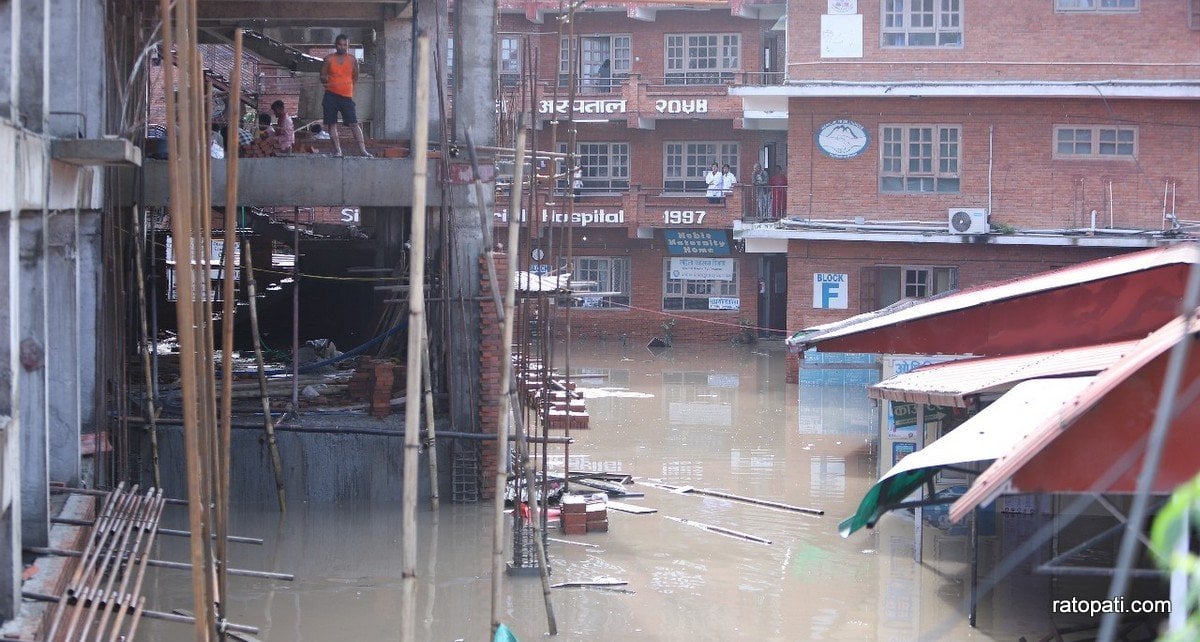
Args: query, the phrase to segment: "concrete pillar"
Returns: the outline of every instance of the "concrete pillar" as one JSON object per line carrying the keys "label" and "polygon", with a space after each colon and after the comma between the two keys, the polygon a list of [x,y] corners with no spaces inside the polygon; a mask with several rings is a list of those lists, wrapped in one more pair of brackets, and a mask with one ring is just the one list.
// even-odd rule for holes
{"label": "concrete pillar", "polygon": [[0,117],[9,119],[15,110],[13,97],[14,93],[13,89],[19,81],[19,75],[14,67],[12,57],[12,35],[14,31],[14,15],[18,13],[20,0],[14,0],[0,4],[0,78],[4,79],[0,84]]}
{"label": "concrete pillar", "polygon": [[97,382],[98,352],[97,330],[102,263],[101,230],[100,213],[95,211],[80,211],[78,219],[77,246],[77,305],[75,309],[78,341],[77,349],[80,408],[80,429],[84,432],[93,432],[97,424],[97,408],[99,403]]}
{"label": "concrete pillar", "polygon": [[20,437],[17,402],[19,398],[19,381],[16,375],[19,316],[21,303],[18,262],[19,218],[8,211],[0,219],[0,301],[4,302],[4,314],[0,314],[0,467],[0,579],[0,619],[11,619],[15,613],[19,600],[22,542],[19,515],[21,494]]}
{"label": "concrete pillar", "polygon": [[73,486],[80,482],[80,424],[78,308],[76,282],[77,214],[73,211],[51,213],[47,225],[46,288],[47,310],[62,312],[47,315],[46,345],[49,460],[49,479]]}
{"label": "concrete pillar", "polygon": [[[417,30],[424,30],[435,40],[431,44],[431,59],[435,57],[439,46],[443,54],[448,50],[444,37],[448,34],[447,3],[430,0],[416,0],[411,11],[400,17],[385,18],[379,52],[381,59],[377,67],[380,71],[381,89],[375,95],[377,114],[383,114],[377,121],[376,135],[384,138],[411,139],[415,109],[415,77],[416,47],[414,37],[414,21]],[[429,141],[440,141],[440,117],[438,96],[437,69],[436,64],[430,71]],[[442,55],[442,73],[444,78],[447,72]],[[440,32],[443,40],[439,45],[436,40]]]}
{"label": "concrete pillar", "polygon": [[46,216],[44,211],[26,211],[20,215],[19,283],[22,299],[19,321],[19,344],[15,346],[19,353],[20,368],[17,372],[19,383],[21,463],[21,516],[23,544],[27,546],[47,546],[49,533],[48,450],[45,379],[46,311],[44,303],[45,285],[45,226]]}
{"label": "concrete pillar", "polygon": [[[485,202],[479,204],[472,186],[455,186],[451,193],[450,234],[451,270],[451,343],[448,354],[463,355],[467,358],[454,358],[448,366],[452,392],[451,413],[454,430],[468,431],[480,429],[476,394],[480,395],[480,305],[477,299],[482,289],[478,265],[484,246],[479,210],[492,211],[493,190],[490,185],[483,190]],[[494,85],[493,76],[495,52],[493,28],[496,8],[494,0],[467,0],[456,4],[455,77],[455,123],[457,140],[465,142],[465,133],[469,127],[476,145],[495,145]],[[465,306],[457,303],[460,298],[465,300]]]}
{"label": "concrete pillar", "polygon": [[57,112],[50,117],[47,132],[54,136],[96,138],[102,133],[104,125],[99,116],[103,113],[103,93],[107,75],[104,65],[107,55],[104,49],[105,29],[84,29],[81,25],[104,25],[105,16],[99,0],[56,0],[49,3],[52,7],[50,18],[52,34],[71,34],[71,37],[57,38],[49,49],[49,68],[53,70],[48,79],[50,96],[54,97],[50,109]]}
{"label": "concrete pillar", "polygon": [[14,12],[19,12],[19,22],[14,30],[16,52],[14,66],[20,70],[20,78],[14,90],[18,103],[18,110],[23,125],[32,131],[45,132],[49,109],[49,2],[23,1],[14,5]]}

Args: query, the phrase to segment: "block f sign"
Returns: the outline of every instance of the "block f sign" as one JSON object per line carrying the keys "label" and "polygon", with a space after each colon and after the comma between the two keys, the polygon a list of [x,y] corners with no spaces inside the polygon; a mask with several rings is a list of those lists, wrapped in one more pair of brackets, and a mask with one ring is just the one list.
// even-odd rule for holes
{"label": "block f sign", "polygon": [[815,273],[813,280],[813,309],[848,309],[848,274]]}

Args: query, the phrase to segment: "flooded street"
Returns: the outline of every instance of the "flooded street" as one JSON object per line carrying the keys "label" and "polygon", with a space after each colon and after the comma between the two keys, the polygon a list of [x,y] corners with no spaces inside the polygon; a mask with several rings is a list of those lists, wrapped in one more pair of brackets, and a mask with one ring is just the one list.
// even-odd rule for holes
{"label": "flooded street", "polygon": [[[553,526],[550,536],[598,545],[594,548],[550,542],[551,583],[609,577],[628,582],[621,590],[554,588],[553,599],[560,640],[717,640],[1009,639],[1046,632],[1047,579],[1017,576],[979,607],[977,630],[967,626],[970,546],[968,536],[925,528],[924,564],[914,563],[912,518],[906,514],[887,515],[876,529],[841,538],[836,530],[877,476],[874,408],[853,375],[801,387],[785,383],[785,354],[780,344],[675,348],[655,357],[644,348],[611,343],[587,343],[572,350],[570,367],[587,398],[591,429],[572,432],[571,471],[613,472],[825,510],[820,517],[637,485],[645,498],[621,500],[658,509],[656,514],[638,515],[609,511],[610,532],[566,538]],[[289,496],[289,512],[281,521],[274,507],[237,507],[230,533],[265,538],[266,546],[231,545],[234,567],[295,573],[295,583],[231,577],[230,620],[261,627],[262,641],[390,640],[399,637],[400,594],[400,505],[305,506]],[[420,507],[418,638],[426,640],[488,640],[492,505],[452,505],[444,501],[438,515]],[[522,641],[545,638],[546,622],[540,584],[535,576],[506,578],[505,621]],[[147,578],[150,609],[192,608],[187,573],[151,570]],[[1014,545],[1024,537],[1008,519],[1002,531],[982,541],[984,556]],[[145,621],[144,639],[179,640],[191,637],[187,626]],[[667,516],[722,526],[772,541],[769,545],[724,536],[671,520]],[[162,541],[158,558],[186,560],[187,540]],[[163,524],[186,528],[186,513],[174,506]]]}

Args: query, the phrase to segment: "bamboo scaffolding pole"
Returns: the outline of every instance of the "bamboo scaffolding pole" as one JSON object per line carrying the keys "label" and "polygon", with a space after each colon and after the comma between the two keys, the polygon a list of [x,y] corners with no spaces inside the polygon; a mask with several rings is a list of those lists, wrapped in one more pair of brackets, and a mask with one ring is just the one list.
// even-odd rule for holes
{"label": "bamboo scaffolding pole", "polygon": [[[429,61],[430,37],[422,30],[417,40],[416,86],[413,146],[413,199],[411,211],[409,277],[410,291],[407,354],[406,398],[416,400],[420,392],[420,366],[424,334],[424,272],[426,236],[426,190],[429,93]],[[416,509],[418,485],[417,469],[420,444],[417,427],[420,423],[420,403],[406,404],[403,468],[402,527],[402,602],[401,641],[408,642],[415,639],[416,558]]]}
{"label": "bamboo scaffolding pole", "polygon": [[[534,532],[534,542],[540,578],[542,582],[548,629],[551,635],[557,635],[557,627],[552,603],[547,560],[543,538],[543,525],[536,492],[536,475],[530,465],[529,448],[515,390],[510,386],[509,390],[501,389],[501,394],[509,399],[509,411],[501,414],[501,422],[506,422],[510,416],[516,425],[517,429],[520,468],[525,475]],[[492,215],[484,209],[485,202],[478,159],[472,137],[472,130],[469,126],[465,133],[469,157],[473,172],[481,225],[483,232],[489,283],[499,320],[505,322],[505,310],[500,294],[495,267],[495,257],[491,226]],[[502,373],[508,371],[511,380],[512,361],[511,356],[507,363],[501,362]],[[514,273],[507,278],[516,279]],[[502,466],[498,460],[497,466]]]}
{"label": "bamboo scaffolding pole", "polygon": [[276,493],[281,513],[286,511],[286,503],[282,465],[275,433],[274,419],[270,411],[270,404],[258,323],[256,283],[249,240],[244,243],[242,256],[246,271],[246,279],[251,327],[252,342],[255,356],[261,402],[264,421],[264,429],[267,437],[276,487]]}
{"label": "bamboo scaffolding pole", "polygon": [[[96,521],[83,520],[68,518],[56,517],[50,519],[50,523],[63,524],[77,526],[94,526]],[[158,527],[155,531],[160,535],[183,537],[191,537],[190,531]],[[230,542],[244,543],[248,544],[263,545],[265,540],[259,538],[255,538],[239,536],[228,536]],[[162,503],[167,504],[173,503],[171,499],[164,498]]]}
{"label": "bamboo scaffolding pole", "polygon": [[432,373],[430,359],[430,340],[427,322],[423,323],[422,327],[421,358],[425,416],[425,440],[428,445],[428,464],[430,483],[430,498],[431,510],[436,513],[439,509],[440,501],[438,486],[439,478],[437,456],[436,433],[434,414],[434,401],[432,389]]}
{"label": "bamboo scaffolding pole", "polygon": [[[512,413],[520,410],[511,406],[511,401],[514,397],[512,370],[512,350],[519,236],[519,217],[510,215],[508,223],[507,259],[508,263],[501,333],[500,428],[496,448],[496,470],[494,504],[493,563],[491,617],[491,630],[494,635],[500,624],[505,533],[504,504],[510,458],[507,436],[512,424]],[[518,152],[514,175],[512,202],[520,206],[523,181],[524,148],[525,134],[523,114],[518,112],[516,122],[517,131],[515,144]],[[519,514],[514,514],[513,519],[520,519]]]}
{"label": "bamboo scaffolding pole", "polygon": [[[239,166],[238,153],[226,155],[226,184],[223,245],[222,316],[222,352],[220,422],[215,447],[217,482],[216,522],[217,528],[216,557],[220,562],[218,566],[218,591],[224,596],[227,586],[225,569],[228,558],[228,513],[230,490],[230,476],[233,362],[233,340],[236,312],[236,295],[237,245],[236,230],[238,204]],[[234,29],[234,64],[231,72],[228,102],[228,122],[240,129],[240,112],[243,32],[240,27]]]}
{"label": "bamboo scaffolding pole", "polygon": [[[195,617],[178,614],[144,609],[140,609],[140,614],[148,618],[180,623],[193,624],[197,621]],[[260,633],[259,628],[252,626],[227,622],[222,625],[227,631],[254,634]],[[43,602],[56,602],[60,599],[54,596],[28,591],[22,591],[22,597],[26,599]]]}
{"label": "bamboo scaffolding pole", "polygon": [[[131,597],[138,597],[140,593],[140,581],[135,582],[132,593],[125,593],[129,585],[130,573],[126,572],[121,573],[122,577],[120,586],[115,595],[106,590],[105,596],[108,601],[97,630],[97,640],[101,637],[106,629],[108,619],[115,609],[117,612],[110,640],[114,639],[120,631],[126,610],[120,607]],[[162,500],[162,490],[158,489],[157,494],[151,493],[140,520],[132,525],[137,534],[130,549],[130,556],[141,556],[137,553],[142,550],[142,542],[147,530],[151,531],[150,541],[152,541],[154,530],[161,516],[162,510],[165,504]],[[149,543],[145,550],[149,551]]]}
{"label": "bamboo scaffolding pole", "polygon": [[[230,567],[228,571],[230,575],[285,581],[294,581],[294,574],[235,568]],[[189,571],[195,568],[191,564],[166,560],[151,559],[147,557],[143,560],[139,557],[132,562],[146,566],[178,570],[185,570]],[[50,555],[62,557],[78,557],[82,555],[77,551],[47,547],[27,547],[23,550],[40,555]]]}
{"label": "bamboo scaffolding pole", "polygon": [[161,487],[161,477],[158,435],[156,422],[157,414],[156,383],[153,379],[151,356],[152,347],[150,343],[144,270],[143,266],[145,258],[144,245],[145,240],[142,220],[143,214],[142,209],[135,206],[132,210],[133,218],[134,242],[139,318],[139,328],[144,381],[145,385],[145,413],[150,440],[154,483],[156,487]]}
{"label": "bamboo scaffolding pole", "polygon": [[[160,0],[160,13],[163,23],[164,87],[175,87],[176,55],[178,50],[181,92],[166,91],[168,130],[169,179],[172,208],[172,234],[177,242],[180,269],[177,269],[177,312],[180,348],[180,375],[183,393],[184,447],[188,478],[189,520],[192,532],[190,551],[193,565],[192,581],[194,610],[197,614],[194,623],[194,639],[198,642],[207,642],[215,631],[213,588],[209,582],[210,550],[208,541],[211,535],[207,511],[209,493],[204,493],[205,463],[201,437],[201,422],[208,418],[199,406],[200,395],[208,391],[198,378],[204,344],[198,341],[195,330],[202,320],[197,318],[195,275],[195,246],[193,218],[196,213],[195,193],[201,174],[193,170],[191,161],[195,152],[194,145],[186,146],[187,142],[194,142],[193,130],[192,95],[195,91],[193,49],[189,34],[195,33],[189,9],[194,10],[194,0]],[[180,31],[180,39],[175,41],[175,26]]]}

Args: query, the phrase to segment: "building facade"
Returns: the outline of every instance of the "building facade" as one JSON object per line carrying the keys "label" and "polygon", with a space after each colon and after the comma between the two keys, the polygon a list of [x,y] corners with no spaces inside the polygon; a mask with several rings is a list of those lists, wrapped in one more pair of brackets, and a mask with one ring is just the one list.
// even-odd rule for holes
{"label": "building facade", "polygon": [[[760,320],[763,265],[732,240],[734,222],[757,217],[760,204],[751,185],[754,166],[785,153],[785,132],[744,128],[741,99],[728,95],[730,84],[761,83],[766,75],[777,74],[783,32],[771,29],[783,14],[784,4],[714,3],[677,3],[669,10],[638,3],[593,3],[561,17],[558,2],[502,2],[497,55],[503,110],[534,112],[534,148],[561,155],[539,161],[536,200],[516,207],[507,193],[497,195],[497,225],[503,225],[517,211],[529,225],[524,258],[534,271],[561,268],[571,272],[578,288],[597,293],[557,306],[561,318],[570,304],[572,337],[624,339],[642,343],[656,336],[679,342],[730,338],[770,324]],[[714,162],[729,167],[734,182],[711,193],[705,177]],[[776,328],[785,330],[781,313]]]}
{"label": "building facade", "polygon": [[[1132,0],[1044,0],[1017,13],[980,0],[938,1],[830,0],[817,3],[709,3],[656,11],[639,2],[592,4],[570,16],[556,16],[557,2],[501,2],[498,75],[506,109],[534,108],[536,148],[566,154],[574,125],[577,180],[560,164],[541,188],[551,205],[533,204],[534,218],[573,220],[572,272],[608,295],[576,301],[572,328],[646,336],[674,317],[686,336],[729,336],[741,326],[796,330],[884,307],[902,298],[928,296],[1190,237],[1200,185],[1197,66],[1193,56],[1200,33],[1193,3]],[[737,273],[727,281],[672,279],[673,238],[685,231],[726,238]],[[714,161],[731,164],[739,186],[717,204],[704,198],[703,170]],[[783,170],[773,186],[758,192],[750,181],[754,163]],[[514,208],[499,196],[500,221]],[[700,308],[729,305],[736,298],[736,311]],[[577,198],[564,204],[570,182]]]}

